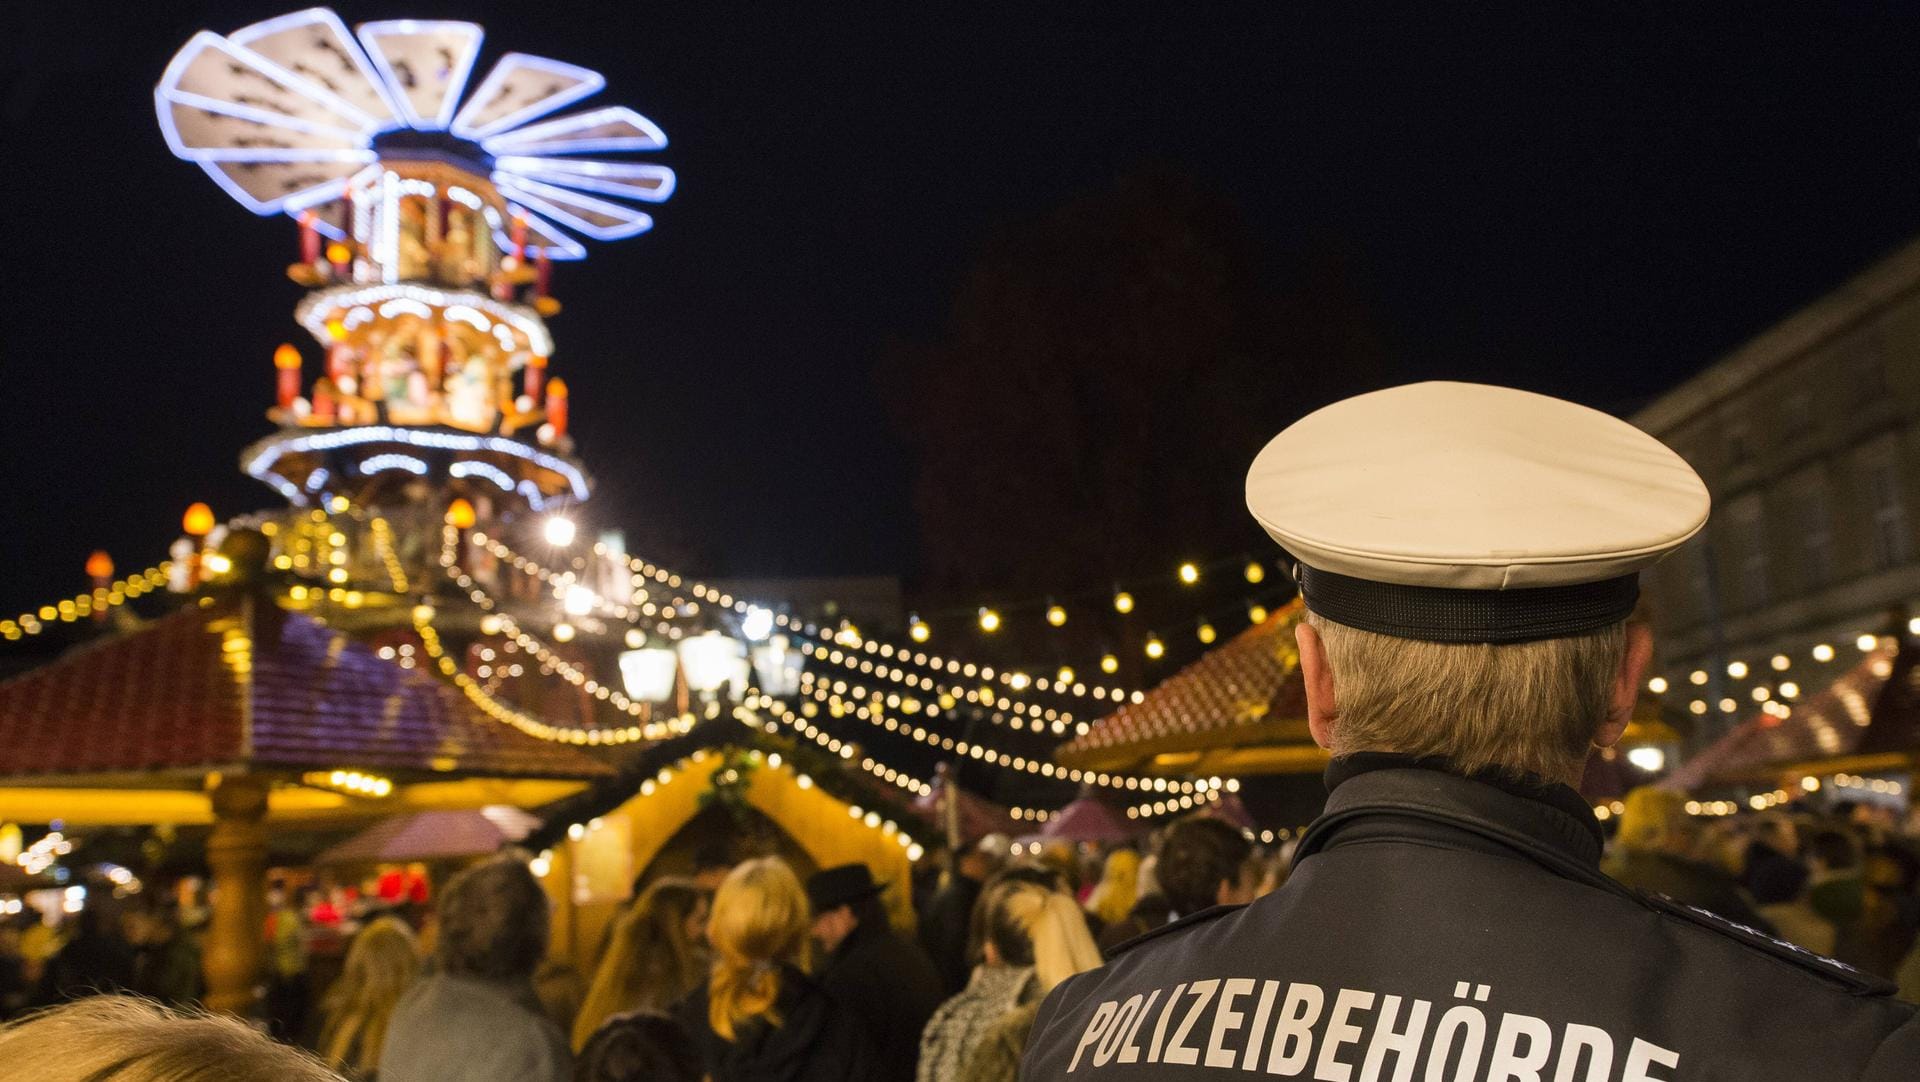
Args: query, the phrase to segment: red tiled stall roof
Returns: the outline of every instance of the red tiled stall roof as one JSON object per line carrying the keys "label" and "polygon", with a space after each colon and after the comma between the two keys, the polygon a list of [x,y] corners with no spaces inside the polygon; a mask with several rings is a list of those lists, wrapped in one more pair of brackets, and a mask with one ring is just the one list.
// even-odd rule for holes
{"label": "red tiled stall roof", "polygon": [[1298,674],[1294,630],[1302,611],[1297,599],[1274,612],[1268,619],[1203,655],[1144,696],[1143,701],[1125,706],[1095,723],[1088,733],[1060,747],[1055,760],[1070,768],[1103,771],[1149,770],[1164,773],[1291,773],[1318,771],[1327,761],[1306,731],[1304,690]]}
{"label": "red tiled stall roof", "polygon": [[421,671],[404,669],[304,614],[285,612],[264,599],[244,598],[216,605],[183,609],[130,633],[90,644],[0,686],[0,777],[77,778],[172,774],[184,782],[215,769],[305,770],[349,766],[434,775],[574,779],[609,775],[609,767],[574,747],[534,739],[486,717],[455,688]]}
{"label": "red tiled stall roof", "polygon": [[1884,638],[1856,667],[1841,675],[1825,690],[1791,706],[1786,719],[1762,713],[1743,722],[1683,764],[1666,780],[1668,785],[1688,790],[1747,782],[1774,783],[1780,775],[1793,772],[1822,773],[1838,770],[1879,768],[1861,760],[1877,758],[1891,765],[1910,762],[1920,750],[1920,688],[1916,688],[1920,652],[1906,636]]}

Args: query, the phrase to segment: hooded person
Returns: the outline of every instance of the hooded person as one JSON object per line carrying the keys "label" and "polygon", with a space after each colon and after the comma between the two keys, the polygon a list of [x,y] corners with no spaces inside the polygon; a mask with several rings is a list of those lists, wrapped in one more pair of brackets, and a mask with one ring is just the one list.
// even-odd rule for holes
{"label": "hooded person", "polygon": [[875,881],[865,864],[847,864],[821,870],[807,880],[807,896],[813,914],[812,933],[825,952],[816,976],[829,995],[858,1013],[873,1040],[883,1076],[891,1080],[913,1078],[921,1032],[945,996],[944,982],[921,946],[893,930],[880,897],[886,885]]}

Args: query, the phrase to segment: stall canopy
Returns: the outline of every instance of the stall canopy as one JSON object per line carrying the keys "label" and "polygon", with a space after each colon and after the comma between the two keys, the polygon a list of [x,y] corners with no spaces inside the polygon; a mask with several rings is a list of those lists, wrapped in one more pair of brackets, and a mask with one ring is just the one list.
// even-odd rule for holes
{"label": "stall canopy", "polygon": [[531,814],[509,806],[495,805],[473,810],[428,810],[389,818],[320,853],[314,861],[319,864],[386,863],[464,859],[491,854],[526,837],[541,822]]}
{"label": "stall canopy", "polygon": [[1043,825],[1038,836],[1048,840],[1101,843],[1129,841],[1139,833],[1139,825],[1131,823],[1109,805],[1091,795],[1083,795],[1054,813]]}
{"label": "stall canopy", "polygon": [[938,765],[931,792],[914,799],[910,806],[921,818],[941,831],[951,845],[970,845],[989,835],[1010,833],[1016,824],[1007,808],[970,792],[953,782],[950,767],[945,763]]}
{"label": "stall canopy", "polygon": [[260,595],[241,594],[178,610],[141,628],[75,649],[55,661],[0,684],[0,775],[13,785],[50,784],[149,789],[201,789],[211,772],[288,774],[350,767],[387,773],[402,783],[478,776],[511,779],[590,779],[612,773],[609,767],[575,747],[532,738],[485,716],[450,685],[392,662],[308,616],[282,610]]}
{"label": "stall canopy", "polygon": [[1685,763],[1669,777],[1667,784],[1687,790],[1746,784],[1773,785],[1784,776],[1911,768],[1920,752],[1920,691],[1915,688],[1917,651],[1909,636],[1886,636],[1853,667],[1823,691],[1789,707],[1786,717],[1764,712],[1745,720]]}
{"label": "stall canopy", "polygon": [[1304,690],[1298,670],[1294,631],[1303,611],[1297,599],[1178,672],[1142,698],[1095,723],[1088,733],[1061,747],[1056,754],[1058,764],[1081,770],[1187,776],[1314,773],[1324,768],[1328,756],[1313,743],[1306,727]]}

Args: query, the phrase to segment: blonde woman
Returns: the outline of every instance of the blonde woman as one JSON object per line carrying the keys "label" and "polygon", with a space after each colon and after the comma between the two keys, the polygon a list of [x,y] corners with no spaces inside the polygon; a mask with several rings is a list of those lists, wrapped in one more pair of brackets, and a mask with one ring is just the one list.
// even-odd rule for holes
{"label": "blonde woman", "polygon": [[677,1015],[698,1043],[710,1082],[877,1082],[871,1048],[855,1017],[830,999],[805,973],[811,915],[804,889],[790,868],[776,857],[744,862],[727,875],[714,897],[707,932],[713,958],[710,977],[681,1003]]}
{"label": "blonde woman", "polygon": [[168,1009],[135,997],[113,995],[90,997],[24,1017],[0,1030],[0,1069],[7,1078],[31,1079],[35,1082],[341,1082],[339,1077],[307,1054],[279,1044],[232,1018]]}
{"label": "blonde woman", "polygon": [[706,970],[705,927],[709,911],[708,895],[690,879],[668,877],[654,882],[618,918],[610,941],[572,1028],[573,1045],[577,1053],[604,1021],[617,1014],[642,1009],[666,1009],[679,1002],[698,985]]}
{"label": "blonde woman", "polygon": [[1139,854],[1131,848],[1120,848],[1108,854],[1103,869],[1101,879],[1087,899],[1085,907],[1102,928],[1117,925],[1128,917],[1136,901],[1140,862]]}
{"label": "blonde woman", "polygon": [[1018,1003],[983,1031],[961,1057],[958,1072],[950,1077],[961,1082],[1014,1082],[1042,1000],[1053,988],[1073,975],[1099,967],[1103,963],[1083,912],[1070,895],[1020,882],[999,904],[1004,912],[989,920],[990,933],[982,948],[989,959],[1000,955],[1007,945],[996,946],[991,927],[996,923],[1023,930],[1031,947],[1031,980],[1022,988]]}
{"label": "blonde woman", "polygon": [[419,960],[415,938],[408,926],[393,916],[383,916],[366,925],[353,939],[340,975],[327,990],[321,1005],[324,1021],[316,1048],[336,1068],[354,1078],[374,1079],[390,1018],[397,1003],[418,973]]}

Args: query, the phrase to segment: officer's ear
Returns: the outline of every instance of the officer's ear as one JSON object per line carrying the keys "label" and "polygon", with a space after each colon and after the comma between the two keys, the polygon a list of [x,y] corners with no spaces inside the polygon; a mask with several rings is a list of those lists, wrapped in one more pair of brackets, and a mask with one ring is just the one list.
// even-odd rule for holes
{"label": "officer's ear", "polygon": [[1296,637],[1299,659],[1299,668],[1303,679],[1309,731],[1316,745],[1331,750],[1333,724],[1336,719],[1333,672],[1328,662],[1324,642],[1312,625],[1303,620],[1296,625]]}
{"label": "officer's ear", "polygon": [[1619,740],[1632,717],[1645,671],[1650,663],[1653,646],[1652,632],[1647,624],[1635,620],[1627,625],[1625,646],[1611,692],[1608,715],[1593,737],[1593,744],[1608,748]]}

